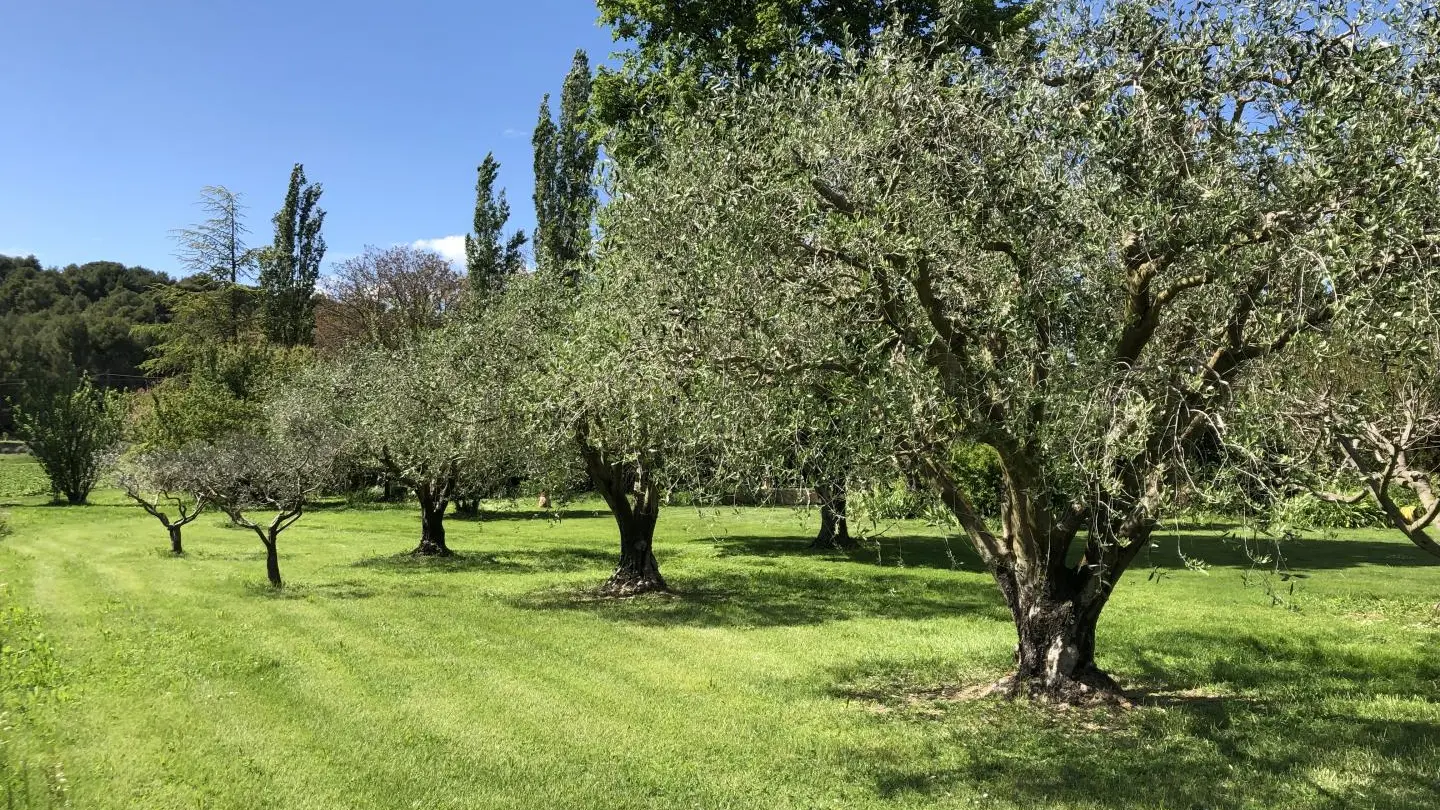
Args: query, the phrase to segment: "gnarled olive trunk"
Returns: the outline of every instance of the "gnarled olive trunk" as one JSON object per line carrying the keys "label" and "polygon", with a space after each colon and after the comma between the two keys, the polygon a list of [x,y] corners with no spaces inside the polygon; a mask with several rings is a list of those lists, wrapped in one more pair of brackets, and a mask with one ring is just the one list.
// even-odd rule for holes
{"label": "gnarled olive trunk", "polygon": [[452,553],[446,542],[444,522],[444,514],[449,502],[442,497],[436,497],[430,488],[423,486],[417,489],[421,510],[422,537],[420,543],[412,553],[416,555],[429,556],[448,556]]}
{"label": "gnarled olive trunk", "polygon": [[170,524],[166,526],[171,545],[171,554],[177,556],[181,556],[184,554],[182,540],[182,524]]}
{"label": "gnarled olive trunk", "polygon": [[854,543],[848,531],[847,494],[846,483],[842,480],[819,483],[814,486],[820,501],[821,524],[818,534],[810,546],[815,549],[845,549],[853,547]]}
{"label": "gnarled olive trunk", "polygon": [[[1117,698],[1122,694],[1116,682],[1095,663],[1097,622],[1117,581],[1149,541],[1155,523],[1144,510],[1118,510],[1104,502],[1056,508],[1056,502],[1037,499],[1034,469],[1018,461],[1005,469],[1005,497],[1002,503],[1002,531],[997,533],[981,517],[945,465],[926,459],[918,469],[933,485],[985,561],[1012,614],[1016,631],[1015,672],[998,685],[1005,693],[1069,702]],[[1081,558],[1071,563],[1071,547],[1080,537],[1082,525],[1088,529]]]}
{"label": "gnarled olive trunk", "polygon": [[577,440],[593,485],[606,501],[616,521],[620,536],[620,561],[615,571],[599,591],[606,596],[632,596],[648,592],[668,590],[668,586],[661,574],[653,550],[653,538],[659,510],[659,490],[648,467],[642,462],[607,462],[603,452],[587,443],[585,431],[577,431]]}
{"label": "gnarled olive trunk", "polygon": [[616,570],[600,590],[607,595],[626,596],[652,591],[665,591],[668,587],[660,572],[653,551],[653,535],[659,511],[643,513],[633,511],[628,515],[615,514],[620,534],[620,559]]}
{"label": "gnarled olive trunk", "polygon": [[1005,683],[1011,694],[1021,693],[1067,701],[1118,693],[1119,687],[1095,662],[1096,627],[1109,590],[1077,588],[1068,581],[1055,581],[1044,576],[1028,576],[1002,564],[993,568],[992,573],[1010,608],[1017,632],[1016,671]]}

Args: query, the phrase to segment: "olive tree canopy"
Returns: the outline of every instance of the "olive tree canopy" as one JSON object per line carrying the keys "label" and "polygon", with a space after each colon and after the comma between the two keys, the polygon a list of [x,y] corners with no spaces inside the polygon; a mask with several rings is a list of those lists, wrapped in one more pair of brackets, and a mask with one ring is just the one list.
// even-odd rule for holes
{"label": "olive tree canopy", "polygon": [[[1024,48],[1000,44],[988,59],[930,59],[893,42],[821,81],[803,64],[761,86],[720,94],[693,119],[668,123],[656,160],[625,171],[606,223],[606,259],[611,275],[631,288],[625,315],[667,335],[652,359],[673,368],[705,367],[737,379],[804,373],[846,380],[869,401],[845,422],[857,448],[881,448],[933,488],[971,540],[1010,605],[1019,637],[1015,686],[1063,698],[1116,687],[1095,662],[1095,625],[1115,585],[1179,495],[1203,483],[1194,460],[1196,446],[1226,429],[1252,375],[1305,338],[1347,345],[1381,329],[1372,318],[1337,319],[1349,311],[1389,312],[1398,318],[1426,317],[1436,293],[1440,22],[1417,3],[1062,3],[1047,13]],[[966,440],[993,447],[1004,471],[1000,526],[984,522],[948,461],[951,448]]]}

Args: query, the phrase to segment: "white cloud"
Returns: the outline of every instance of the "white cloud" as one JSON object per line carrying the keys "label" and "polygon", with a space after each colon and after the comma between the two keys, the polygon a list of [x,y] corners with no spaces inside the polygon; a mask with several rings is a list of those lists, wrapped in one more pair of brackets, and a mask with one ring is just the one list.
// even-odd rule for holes
{"label": "white cloud", "polygon": [[453,264],[463,264],[465,260],[465,235],[451,235],[437,238],[417,240],[410,245],[414,248],[433,251],[439,254]]}

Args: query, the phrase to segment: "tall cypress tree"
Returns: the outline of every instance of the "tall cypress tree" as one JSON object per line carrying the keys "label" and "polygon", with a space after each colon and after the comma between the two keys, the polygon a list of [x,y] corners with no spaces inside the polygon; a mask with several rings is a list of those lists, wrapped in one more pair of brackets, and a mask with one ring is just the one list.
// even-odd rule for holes
{"label": "tall cypress tree", "polygon": [[556,275],[573,284],[588,264],[592,239],[591,224],[598,204],[592,180],[598,154],[598,141],[590,135],[589,116],[592,77],[586,52],[579,50],[574,57],[562,89],[558,125],[552,118],[548,95],[542,100],[539,117],[533,138],[536,185],[534,198],[537,224],[535,239],[537,265],[540,271]]}
{"label": "tall cypress tree", "polygon": [[262,317],[267,337],[274,343],[285,346],[308,344],[314,339],[314,291],[326,246],[321,231],[326,212],[317,206],[323,190],[322,185],[308,183],[301,163],[296,163],[293,168],[284,205],[273,219],[275,234],[273,244],[262,254],[259,281],[262,294]]}
{"label": "tall cypress tree", "polygon": [[473,300],[481,302],[504,286],[505,277],[523,271],[524,263],[522,249],[527,239],[523,231],[517,231],[506,240],[503,232],[509,217],[509,207],[503,190],[496,191],[499,165],[491,152],[477,168],[476,201],[472,234],[466,234],[465,244],[467,268]]}

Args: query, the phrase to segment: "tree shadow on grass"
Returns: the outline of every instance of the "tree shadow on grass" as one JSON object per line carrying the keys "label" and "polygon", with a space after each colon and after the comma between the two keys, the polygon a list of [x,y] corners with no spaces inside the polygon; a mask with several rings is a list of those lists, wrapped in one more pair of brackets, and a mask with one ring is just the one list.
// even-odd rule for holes
{"label": "tree shadow on grass", "polygon": [[243,587],[246,594],[252,597],[281,601],[313,599],[340,600],[350,600],[370,598],[376,595],[377,591],[367,583],[351,580],[341,580],[330,582],[319,583],[301,582],[287,582],[284,587],[278,589],[263,581],[253,581],[245,583]]}
{"label": "tree shadow on grass", "polygon": [[1135,567],[1185,568],[1186,564],[1180,553],[1213,566],[1248,568],[1254,565],[1273,566],[1278,558],[1292,571],[1345,569],[1365,565],[1384,565],[1410,567],[1440,566],[1440,560],[1420,550],[1397,535],[1397,543],[1344,537],[1308,537],[1278,541],[1274,538],[1249,538],[1236,528],[1230,534],[1157,531],[1150,548],[1141,554],[1135,563]]}
{"label": "tree shadow on grass", "polygon": [[924,722],[928,756],[899,760],[860,750],[847,755],[857,778],[870,782],[885,799],[915,799],[969,790],[1027,806],[1081,805],[1140,810],[1157,806],[1234,810],[1255,807],[1432,809],[1440,792],[1440,770],[1433,766],[1440,745],[1440,721],[1392,716],[1407,710],[1393,701],[1423,701],[1431,710],[1440,699],[1440,665],[1414,648],[1372,647],[1359,650],[1328,638],[1238,636],[1218,633],[1156,633],[1144,640],[1145,649],[1164,652],[1164,664],[1139,655],[1119,670],[1122,681],[1138,682],[1136,710],[1068,709],[988,698],[918,710],[875,711],[876,722]]}
{"label": "tree shadow on grass", "polygon": [[351,563],[352,567],[365,568],[393,573],[458,573],[470,571],[483,571],[519,574],[553,572],[568,572],[605,569],[614,566],[616,557],[615,552],[606,552],[588,548],[568,546],[529,551],[473,552],[458,552],[446,557],[428,557],[406,553],[370,557]]}
{"label": "tree shadow on grass", "polygon": [[907,567],[984,572],[984,567],[970,543],[962,538],[947,538],[922,535],[884,535],[867,538],[850,549],[815,549],[810,545],[814,538],[810,535],[771,536],[730,536],[716,539],[715,543],[720,556],[755,557],[806,556],[837,561],[845,561],[885,567],[903,568]]}
{"label": "tree shadow on grass", "polygon": [[904,576],[835,576],[758,566],[746,566],[744,570],[720,569],[700,577],[676,576],[668,579],[673,592],[624,599],[598,598],[595,588],[552,588],[528,594],[512,602],[523,609],[582,611],[612,621],[654,626],[727,627],[805,626],[861,618],[916,620],[962,616],[1008,622],[1009,614],[995,590],[960,581],[920,581]]}
{"label": "tree shadow on grass", "polygon": [[[1411,567],[1440,566],[1440,560],[1403,541],[1391,542],[1343,537],[1291,539],[1277,543],[1272,538],[1244,539],[1237,529],[1228,535],[1221,530],[1207,534],[1190,531],[1157,533],[1150,548],[1143,552],[1134,565],[1136,570],[1154,567],[1171,570],[1186,568],[1185,557],[1219,567],[1249,568],[1254,566],[1273,567],[1278,558],[1292,572],[1344,569],[1365,565],[1389,565]],[[967,539],[917,535],[885,535],[869,538],[850,550],[817,550],[809,548],[812,537],[805,535],[784,536],[740,536],[716,538],[716,546],[721,556],[775,557],[808,555],[816,558],[889,567],[908,567],[985,572],[984,566]]]}

